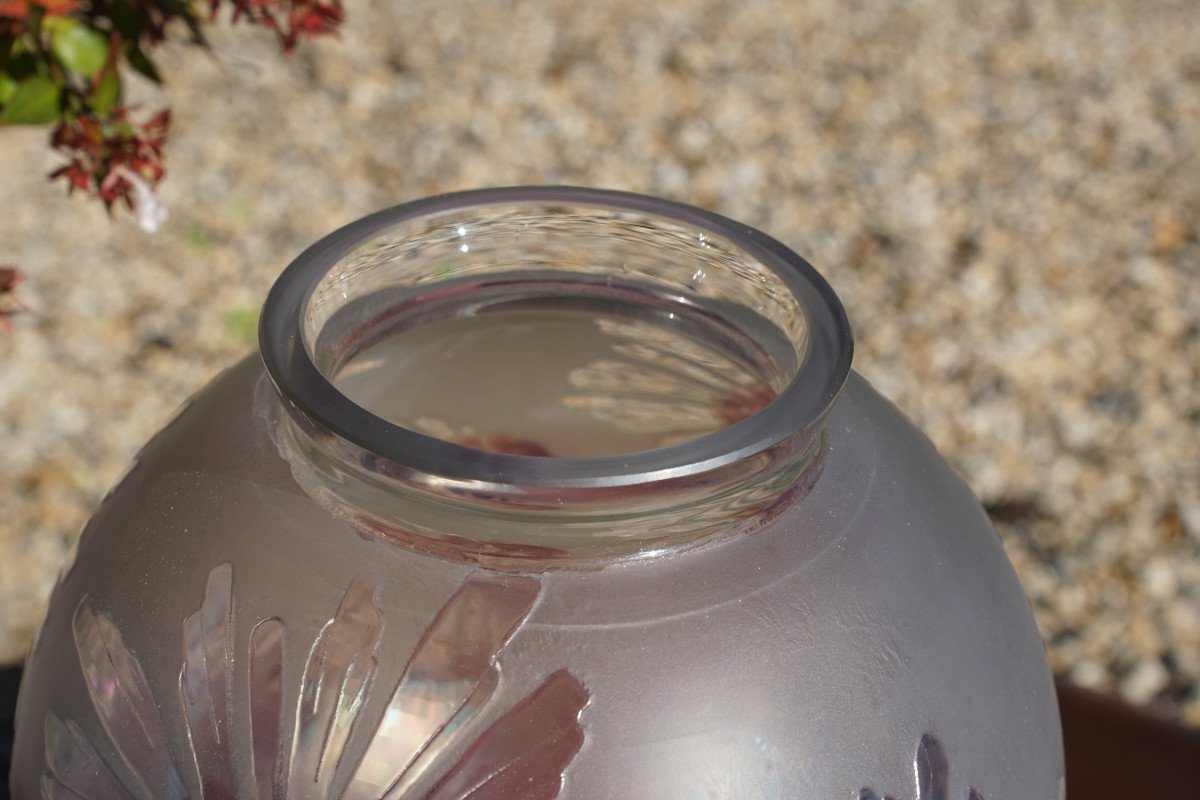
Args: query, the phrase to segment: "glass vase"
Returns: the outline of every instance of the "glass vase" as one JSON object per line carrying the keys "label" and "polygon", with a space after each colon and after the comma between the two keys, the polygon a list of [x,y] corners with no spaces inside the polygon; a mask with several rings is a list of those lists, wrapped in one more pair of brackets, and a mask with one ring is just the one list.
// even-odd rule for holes
{"label": "glass vase", "polygon": [[827,283],[804,260],[764,233],[699,209],[630,194],[570,188],[513,188],[451,194],[384,210],[323,238],[288,266],[265,301],[260,349],[201,390],[143,450],[83,532],[73,564],[64,569],[29,660],[20,699],[12,790],[16,798],[306,798],[468,800],[576,798],[582,800],[1063,798],[1062,753],[1053,686],[1028,603],[980,504],[924,437],[852,370],[847,315]]}

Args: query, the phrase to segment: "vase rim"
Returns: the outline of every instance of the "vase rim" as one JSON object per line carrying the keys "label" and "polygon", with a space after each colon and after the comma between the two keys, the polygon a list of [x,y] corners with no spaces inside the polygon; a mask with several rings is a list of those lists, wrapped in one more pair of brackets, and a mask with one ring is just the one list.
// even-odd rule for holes
{"label": "vase rim", "polygon": [[[326,430],[380,458],[450,480],[544,487],[597,488],[627,486],[702,474],[764,452],[790,437],[816,432],[848,376],[854,347],[847,314],[830,285],[806,260],[775,239],[751,227],[698,207],[623,191],[563,186],[519,186],[460,191],[405,203],[372,214],[328,234],[297,256],[275,282],[264,305],[259,326],[260,351],[268,374],[285,402]],[[565,204],[639,213],[718,235],[774,272],[798,301],[806,317],[810,337],[808,352],[785,388],[766,407],[720,430],[687,441],[648,450],[612,455],[561,458],[505,454],[479,450],[420,433],[373,414],[342,393],[316,364],[303,336],[304,314],[319,283],[336,264],[358,247],[398,225],[432,215],[484,207]]]}

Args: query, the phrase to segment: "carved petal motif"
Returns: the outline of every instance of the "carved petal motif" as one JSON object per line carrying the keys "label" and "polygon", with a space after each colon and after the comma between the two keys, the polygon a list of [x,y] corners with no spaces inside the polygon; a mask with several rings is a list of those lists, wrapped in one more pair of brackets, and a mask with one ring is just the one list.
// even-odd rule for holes
{"label": "carved petal motif", "polygon": [[948,800],[949,788],[949,765],[943,748],[939,741],[929,734],[924,734],[919,743],[914,760],[918,800]]}
{"label": "carved petal motif", "polygon": [[474,741],[460,760],[424,800],[505,800],[518,797],[527,800],[551,800],[559,794],[564,770],[582,746],[584,735],[577,718],[590,697],[585,687],[565,669],[549,676],[537,690],[525,698]]}
{"label": "carved petal motif", "polygon": [[[581,682],[564,670],[555,673],[482,732],[452,767],[444,757],[470,731],[470,724],[492,699],[500,683],[499,655],[537,602],[541,584],[534,578],[474,572],[433,619],[414,651],[361,758],[355,763],[346,747],[372,691],[384,621],[373,586],[354,580],[310,649],[293,718],[283,706],[285,623],[276,616],[255,624],[247,646],[249,742],[237,742],[233,728],[234,604],[232,568],[224,563],[210,571],[202,606],[182,622],[182,656],[177,693],[187,725],[188,747],[204,800],[232,800],[236,798],[326,800],[550,800],[559,794],[563,772],[583,743],[578,716],[590,697]],[[43,797],[47,800],[190,800],[167,742],[147,678],[108,614],[94,614],[85,598],[75,616],[75,638],[87,689],[110,746],[125,768],[117,772],[107,765],[87,735],[73,722],[47,714]],[[232,753],[249,749],[253,785],[241,788]],[[292,731],[290,750],[283,747],[285,730]]]}
{"label": "carved petal motif", "polygon": [[869,788],[863,788],[859,793],[856,800],[895,800],[890,796],[885,796],[882,798],[875,794],[873,790]]}
{"label": "carved petal motif", "polygon": [[87,800],[102,800],[106,798],[126,798],[130,797],[109,770],[86,737],[72,721],[63,722],[53,714],[48,714],[45,723],[45,745],[47,768],[42,781],[42,796],[48,800],[83,798]]}
{"label": "carved petal motif", "polygon": [[364,581],[356,580],[348,588],[334,618],[325,626],[312,649],[304,675],[292,748],[290,789],[297,797],[323,800],[330,797],[335,773],[341,760],[342,752],[372,682],[377,665],[376,653],[383,624],[382,615],[371,588]]}
{"label": "carved petal motif", "polygon": [[386,711],[345,796],[349,800],[369,800],[390,794],[413,762],[485,683],[493,683],[497,676],[492,672],[495,660],[519,624],[526,618],[539,594],[540,585],[534,578],[474,573],[444,606],[422,637],[394,691]]}
{"label": "carved petal motif", "polygon": [[281,800],[286,797],[285,770],[282,749],[282,668],[284,653],[284,625],[278,617],[261,621],[252,632],[250,646],[250,706],[253,771],[255,778],[256,800]]}
{"label": "carved petal motif", "polygon": [[[915,800],[949,800],[950,771],[949,762],[944,749],[939,740],[930,734],[923,734],[916,750],[913,763],[916,788]],[[863,788],[858,793],[857,800],[881,800],[871,788]],[[972,786],[967,792],[966,800],[984,800],[983,796]],[[884,796],[882,800],[892,800],[891,796]]]}
{"label": "carved petal motif", "polygon": [[435,773],[439,759],[456,739],[461,728],[487,705],[499,684],[501,672],[500,665],[496,664],[487,672],[475,691],[455,716],[430,742],[404,773],[401,779],[379,800],[403,800],[403,798],[420,796],[417,786],[428,785],[422,782],[426,777]]}
{"label": "carved petal motif", "polygon": [[193,759],[201,781],[202,797],[208,800],[235,797],[235,781],[232,760],[230,720],[231,692],[230,680],[233,667],[232,634],[232,571],[229,564],[223,564],[210,571],[203,606],[184,620],[182,634],[183,664],[179,679],[179,698],[185,713]]}
{"label": "carved petal motif", "polygon": [[[140,664],[124,645],[120,632],[107,614],[94,615],[85,599],[77,611],[74,622],[74,633],[81,666],[92,703],[114,749],[133,777],[135,785],[127,787],[134,796],[146,800],[182,800],[188,796],[175,768],[152,694]],[[99,787],[88,786],[88,791],[99,793]]]}

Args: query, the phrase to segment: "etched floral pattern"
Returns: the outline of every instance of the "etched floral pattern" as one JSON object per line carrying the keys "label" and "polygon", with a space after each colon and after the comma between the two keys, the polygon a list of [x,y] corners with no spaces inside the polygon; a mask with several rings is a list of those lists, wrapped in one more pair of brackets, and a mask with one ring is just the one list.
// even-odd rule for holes
{"label": "etched floral pattern", "polygon": [[[949,762],[940,741],[929,734],[924,734],[919,742],[913,762],[916,787],[915,800],[950,800],[950,775]],[[856,800],[896,800],[892,795],[878,796],[871,788],[862,788],[858,794]],[[984,796],[972,787],[967,790],[966,800],[984,800]]]}
{"label": "etched floral pattern", "polygon": [[[551,800],[560,794],[564,771],[582,746],[584,734],[578,718],[590,697],[584,685],[567,670],[556,671],[477,735],[465,749],[455,747],[476,731],[475,719],[493,698],[502,677],[499,656],[538,600],[540,585],[536,578],[473,572],[429,624],[393,690],[366,748],[355,754],[348,745],[352,732],[371,723],[362,715],[368,699],[377,691],[378,651],[385,623],[375,589],[363,580],[353,581],[309,651],[294,715],[284,709],[283,661],[288,642],[285,621],[273,616],[254,625],[247,648],[249,732],[240,737],[231,720],[235,668],[233,573],[228,563],[210,571],[202,606],[183,621],[178,696],[186,720],[190,758],[203,800],[265,799],[348,800]],[[124,768],[114,772],[80,725],[50,713],[45,722],[46,763],[41,792],[46,800],[129,798],[148,800],[190,800],[144,671],[109,615],[94,612],[85,597],[74,618],[75,642],[88,691],[110,748]],[[249,750],[253,784],[240,783],[233,754]]]}

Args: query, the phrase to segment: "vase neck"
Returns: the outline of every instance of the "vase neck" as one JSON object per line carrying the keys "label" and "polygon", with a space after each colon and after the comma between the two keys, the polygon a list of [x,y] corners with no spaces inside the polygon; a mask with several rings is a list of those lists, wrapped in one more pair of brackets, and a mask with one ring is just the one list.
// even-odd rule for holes
{"label": "vase neck", "polygon": [[531,188],[470,192],[404,205],[355,223],[314,245],[286,270],[267,299],[261,331],[264,359],[275,387],[272,416],[276,440],[304,489],[361,528],[429,552],[526,569],[660,553],[760,523],[769,510],[813,481],[821,463],[823,419],[848,373],[851,345],[844,312],[829,287],[807,263],[767,236],[706,212],[638,196],[592,190]]}

